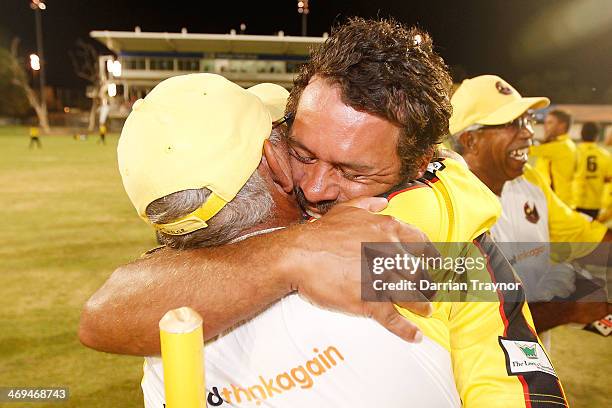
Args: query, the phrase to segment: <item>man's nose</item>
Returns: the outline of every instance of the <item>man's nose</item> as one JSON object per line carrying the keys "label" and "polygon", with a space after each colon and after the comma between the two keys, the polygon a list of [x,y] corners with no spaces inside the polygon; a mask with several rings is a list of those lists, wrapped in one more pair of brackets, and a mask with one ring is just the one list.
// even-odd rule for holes
{"label": "man's nose", "polygon": [[312,203],[317,203],[322,201],[335,200],[338,198],[340,191],[336,173],[331,165],[322,162],[318,162],[304,167],[304,174],[301,181],[300,186],[307,200]]}

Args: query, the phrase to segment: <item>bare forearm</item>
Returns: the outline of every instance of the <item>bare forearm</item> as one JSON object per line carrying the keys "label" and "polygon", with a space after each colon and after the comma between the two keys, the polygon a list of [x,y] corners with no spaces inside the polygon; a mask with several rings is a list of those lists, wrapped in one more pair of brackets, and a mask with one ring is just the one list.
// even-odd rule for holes
{"label": "bare forearm", "polygon": [[[408,342],[419,341],[419,329],[399,314],[390,297],[381,302],[366,302],[361,297],[362,284],[361,277],[361,242],[428,242],[424,232],[388,216],[372,214],[383,209],[387,202],[379,198],[365,198],[358,201],[359,208],[339,204],[317,222],[297,225],[236,244],[214,248],[184,251],[162,250],[118,269],[84,307],[79,330],[80,341],[94,349],[117,353],[139,355],[153,355],[159,353],[158,321],[167,311],[182,306],[189,306],[203,315],[205,339],[209,339],[224,330],[263,311],[266,307],[293,290],[320,307],[373,318],[390,331]],[[415,302],[397,302],[400,306],[424,316],[431,315],[431,304],[419,301]]]}
{"label": "bare forearm", "polygon": [[284,277],[287,255],[281,243],[284,234],[279,234],[264,240],[256,238],[232,245],[222,247],[182,251],[163,249],[148,257],[118,268],[104,286],[95,293],[84,307],[79,333],[82,343],[97,350],[123,354],[148,355],[160,354],[158,322],[167,311],[182,306],[189,306],[203,315],[205,339],[209,339],[232,326],[258,313],[289,292],[291,286]]}

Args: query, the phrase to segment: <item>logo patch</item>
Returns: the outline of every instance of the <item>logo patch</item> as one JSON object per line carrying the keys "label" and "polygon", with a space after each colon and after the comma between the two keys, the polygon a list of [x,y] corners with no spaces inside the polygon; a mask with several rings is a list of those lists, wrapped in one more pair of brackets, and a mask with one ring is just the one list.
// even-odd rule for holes
{"label": "logo patch", "polygon": [[542,372],[557,377],[556,373],[548,357],[539,343],[530,341],[519,341],[511,340],[499,337],[499,343],[505,354],[506,358],[506,366],[508,375],[518,375],[529,372]]}
{"label": "logo patch", "polygon": [[525,216],[527,220],[528,221],[534,224],[538,223],[540,219],[540,217],[536,206],[534,202],[530,207],[529,202],[525,202],[524,206],[524,210]]}
{"label": "logo patch", "polygon": [[498,92],[504,95],[510,95],[512,94],[512,90],[507,86],[500,81],[497,81],[495,85]]}
{"label": "logo patch", "polygon": [[438,171],[442,170],[446,167],[445,166],[441,161],[432,161],[434,162],[430,162],[427,167],[427,172],[434,174]]}
{"label": "logo patch", "polygon": [[535,343],[531,345],[527,344],[525,344],[517,343],[517,345],[527,358],[532,359],[538,359]]}

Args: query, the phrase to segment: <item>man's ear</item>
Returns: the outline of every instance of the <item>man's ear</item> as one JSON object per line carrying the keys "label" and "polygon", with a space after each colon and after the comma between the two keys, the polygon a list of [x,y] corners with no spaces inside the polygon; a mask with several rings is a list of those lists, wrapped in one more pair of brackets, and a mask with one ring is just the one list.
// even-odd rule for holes
{"label": "man's ear", "polygon": [[263,149],[263,155],[271,172],[272,180],[278,185],[287,193],[291,193],[294,187],[293,182],[291,168],[288,160],[288,156],[286,146],[281,142],[275,144],[265,139]]}
{"label": "man's ear", "polygon": [[471,132],[463,132],[459,137],[459,141],[463,147],[465,152],[472,152],[476,153],[478,149],[477,148],[477,140],[475,135]]}

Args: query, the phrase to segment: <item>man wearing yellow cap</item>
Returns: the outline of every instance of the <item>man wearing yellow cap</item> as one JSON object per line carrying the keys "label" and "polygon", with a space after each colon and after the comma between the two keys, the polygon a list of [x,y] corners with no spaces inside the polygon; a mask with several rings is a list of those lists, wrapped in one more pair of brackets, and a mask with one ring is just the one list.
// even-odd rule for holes
{"label": "man wearing yellow cap", "polygon": [[[499,198],[503,209],[502,216],[491,230],[493,237],[502,244],[502,250],[521,276],[530,302],[547,301],[556,296],[565,298],[574,292],[575,270],[566,264],[551,261],[551,250],[549,242],[594,243],[590,245],[572,245],[567,260],[580,258],[592,252],[602,240],[609,240],[610,234],[605,226],[597,222],[591,222],[564,204],[540,175],[527,164],[528,154],[534,135],[529,110],[548,106],[548,98],[538,97],[523,97],[509,84],[500,77],[492,75],[484,75],[463,81],[452,97],[453,113],[450,122],[450,129],[457,151],[462,154],[471,169]],[[603,304],[592,304],[591,314],[577,315],[570,304],[559,304],[548,306],[536,305],[532,307],[538,331],[543,331],[556,325],[572,321],[587,322],[606,314],[607,305]],[[520,243],[513,246],[506,243]]]}
{"label": "man wearing yellow cap", "polygon": [[[388,192],[391,204],[397,203],[395,216],[415,223],[422,221],[425,232],[433,240],[470,241],[481,236],[495,220],[498,208],[487,189],[467,171],[452,161],[437,161],[427,168],[437,142],[446,129],[450,108],[448,97],[450,78],[440,58],[433,53],[430,37],[417,30],[409,30],[394,22],[355,19],[338,29],[313,56],[313,63],[301,75],[289,116],[294,120],[290,137],[292,182],[299,184],[304,196],[305,210],[312,214],[330,212],[318,222],[305,227],[301,226],[208,251],[191,252],[179,256],[167,251],[139,262],[137,267],[181,293],[181,305],[163,301],[164,307],[176,307],[187,303],[208,313],[215,329],[261,310],[263,298],[267,303],[292,288],[326,306],[366,315],[367,302],[356,308],[347,299],[353,291],[350,268],[340,262],[335,270],[331,251],[355,259],[349,250],[339,251],[343,247],[352,247],[351,240],[369,242],[361,223],[367,217],[356,210],[351,210],[354,225],[337,222],[349,210],[330,207],[349,198]],[[515,402],[523,404],[537,394],[546,394],[546,402],[564,400],[556,376],[541,369],[515,370],[510,363],[517,362],[521,351],[516,342],[537,348],[541,367],[548,367],[533,331],[528,310],[522,301],[508,302],[496,298],[496,302],[482,302],[482,308],[467,303],[456,306],[447,304],[435,309],[437,320],[444,322],[439,340],[446,336],[461,399],[466,406],[506,406]],[[101,295],[92,298],[87,307],[80,337],[86,343],[96,343],[84,328],[110,328],[105,335],[115,339],[126,334],[117,331],[118,322],[129,322],[139,336],[132,336],[134,347],[112,348],[106,343],[101,348],[122,352],[158,348],[153,336],[144,335],[152,329],[151,319],[137,316],[161,305],[159,298],[147,303],[147,297],[162,292],[154,285],[141,292],[144,296],[109,297],[108,293],[135,282],[127,267],[117,271]],[[240,293],[249,293],[232,304],[232,317],[210,313],[210,301],[217,294],[209,287],[217,274],[215,266],[222,268],[226,277],[240,284],[242,279],[250,281],[251,285],[242,285]],[[279,258],[300,277],[289,284],[269,272],[278,267]],[[427,337],[435,336],[435,325],[403,311],[413,321],[418,322]],[[335,63],[333,58],[350,41],[355,56]],[[111,304],[121,313],[120,318],[91,312]],[[406,334],[395,315],[390,314],[390,330]],[[251,277],[232,265],[233,261],[247,262]],[[414,185],[403,185],[403,180],[427,175]],[[342,274],[347,290],[337,285],[337,270]],[[176,282],[179,274],[188,277],[186,286]],[[258,281],[260,274],[271,278],[267,286]],[[207,288],[208,299],[202,299],[197,288]],[[398,231],[389,238],[373,240],[394,241],[401,237]],[[347,236],[339,232],[342,225],[354,234]],[[221,289],[218,297],[237,296]],[[479,207],[469,200],[477,191]],[[514,280],[512,273],[494,277]],[[376,217],[371,215],[367,222],[376,225]],[[296,251],[305,268],[296,263]],[[421,208],[407,207],[411,203],[422,204]],[[205,266],[197,265],[197,258],[206,261]],[[169,268],[177,274],[166,278]],[[259,267],[264,258],[268,270]],[[340,289],[325,293],[325,287]],[[381,229],[387,232],[391,224]]]}
{"label": "man wearing yellow cap", "polygon": [[574,205],[572,202],[572,182],[576,168],[576,162],[577,156],[576,145],[568,134],[571,124],[571,118],[570,114],[562,110],[556,109],[547,113],[544,123],[545,134],[545,138],[542,143],[530,147],[530,154],[537,159],[534,168],[563,202],[570,206]]}

